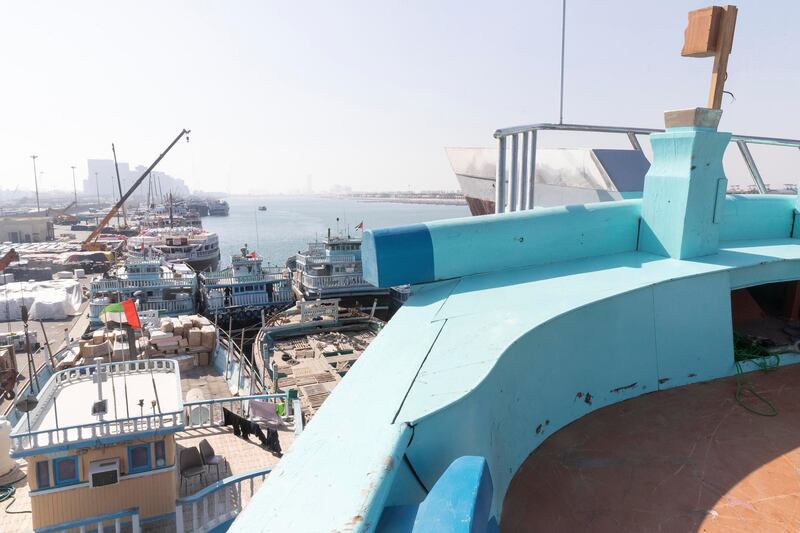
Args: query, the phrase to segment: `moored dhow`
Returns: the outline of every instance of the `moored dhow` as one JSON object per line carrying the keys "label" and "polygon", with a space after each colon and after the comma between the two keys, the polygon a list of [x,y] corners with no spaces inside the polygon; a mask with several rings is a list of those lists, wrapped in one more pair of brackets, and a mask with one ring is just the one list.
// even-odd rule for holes
{"label": "moored dhow", "polygon": [[219,324],[226,326],[232,324],[236,327],[244,327],[262,321],[273,312],[282,310],[294,303],[290,273],[285,267],[263,265],[263,258],[255,252],[250,252],[245,244],[240,253],[231,257],[231,266],[219,271],[199,273],[202,286],[202,297],[201,306],[206,316],[216,318]]}
{"label": "moored dhow", "polygon": [[365,281],[362,274],[361,245],[361,238],[347,235],[332,235],[329,228],[327,236],[320,241],[309,243],[306,251],[298,253],[289,263],[293,263],[292,274],[292,282],[297,299],[309,300],[339,298],[342,306],[357,309],[384,319],[388,318],[390,307],[390,290],[386,288],[378,288]]}
{"label": "moored dhow", "polygon": [[[796,336],[800,307],[800,249],[797,216],[800,197],[784,195],[728,195],[722,156],[735,138],[718,130],[722,85],[716,84],[708,107],[665,113],[666,131],[649,135],[654,154],[641,199],[545,208],[364,232],[364,278],[380,287],[411,283],[411,295],[327,401],[230,531],[562,531],[721,531],[758,526],[783,530],[796,529],[795,502],[800,484],[794,466],[800,458],[800,412],[796,406],[799,370],[785,365],[800,362],[795,345],[763,344],[760,350],[738,348],[738,324],[749,323],[750,330]],[[729,53],[736,8],[716,8],[719,28],[727,28],[713,53]],[[304,500],[276,501],[274,496],[304,486]],[[798,148],[800,140],[752,138],[764,143]],[[308,501],[315,501],[314,513],[304,512]],[[347,416],[357,403],[360,416]],[[769,376],[754,370],[773,368]]]}
{"label": "moored dhow", "polygon": [[184,262],[197,271],[212,270],[216,268],[220,259],[219,240],[216,233],[208,232],[196,227],[176,227],[172,228],[152,228],[144,231],[140,234],[127,240],[126,251],[129,256],[143,258],[149,257],[160,259],[169,262]]}
{"label": "moored dhow", "polygon": [[170,264],[159,258],[148,258],[128,257],[122,264],[109,270],[104,276],[91,282],[89,292],[90,322],[96,326],[101,324],[100,313],[104,307],[112,303],[118,303],[128,299],[136,299],[139,311],[155,311],[157,316],[173,316],[193,313],[196,307],[197,293],[197,275],[192,269],[181,263]]}

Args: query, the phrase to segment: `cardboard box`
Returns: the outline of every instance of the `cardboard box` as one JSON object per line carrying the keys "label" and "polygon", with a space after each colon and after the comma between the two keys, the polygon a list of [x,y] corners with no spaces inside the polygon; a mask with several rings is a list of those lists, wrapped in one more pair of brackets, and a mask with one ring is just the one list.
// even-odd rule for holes
{"label": "cardboard box", "polygon": [[86,353],[82,354],[84,358],[89,363],[94,363],[93,358],[98,357],[104,357],[109,355],[111,351],[111,344],[109,341],[105,341],[99,344],[86,344]]}
{"label": "cardboard box", "polygon": [[202,343],[202,333],[200,328],[195,327],[190,329],[187,336],[188,340],[188,346],[200,346]]}
{"label": "cardboard box", "polygon": [[197,354],[197,364],[200,366],[207,366],[209,363],[209,353],[207,352],[201,352]]}
{"label": "cardboard box", "polygon": [[100,329],[93,332],[91,341],[93,345],[97,345],[103,343],[105,340],[105,333],[103,329]]}
{"label": "cardboard box", "polygon": [[211,349],[216,345],[216,331],[213,325],[204,326],[200,329],[202,337],[201,344],[204,347]]}

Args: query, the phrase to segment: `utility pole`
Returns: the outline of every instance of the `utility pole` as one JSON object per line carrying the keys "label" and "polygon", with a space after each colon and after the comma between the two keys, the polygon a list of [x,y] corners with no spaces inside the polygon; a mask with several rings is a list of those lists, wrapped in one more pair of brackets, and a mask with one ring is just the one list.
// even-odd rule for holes
{"label": "utility pole", "polygon": [[98,207],[99,209],[100,201],[100,196],[99,185],[98,172],[94,172],[96,184],[97,194],[97,201]]}
{"label": "utility pole", "polygon": [[33,166],[35,185],[36,200],[37,208],[37,213],[41,212],[40,211],[39,196],[38,187],[38,174],[36,168],[36,164],[35,162],[38,157],[37,155],[31,155],[33,162]]}
{"label": "utility pole", "polygon": [[71,166],[72,172],[73,182],[74,194],[74,198],[75,204],[77,207],[77,195],[76,180],[75,171],[76,167],[75,166]]}

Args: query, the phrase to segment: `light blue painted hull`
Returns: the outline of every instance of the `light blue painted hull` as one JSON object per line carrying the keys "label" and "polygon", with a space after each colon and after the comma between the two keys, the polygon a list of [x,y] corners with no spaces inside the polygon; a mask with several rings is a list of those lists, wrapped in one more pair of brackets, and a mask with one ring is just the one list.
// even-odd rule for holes
{"label": "light blue painted hull", "polygon": [[[675,181],[683,193],[664,186],[673,199],[685,194],[682,209],[705,211],[665,238],[657,226],[655,239],[662,239],[660,248],[641,246],[643,207],[653,198],[430,223],[408,227],[364,232],[364,277],[379,286],[414,282],[412,296],[383,330],[285,456],[230,531],[375,531],[385,509],[420,505],[445,471],[460,456],[479,456],[485,458],[493,485],[490,516],[499,519],[507,487],[520,465],[552,432],[601,407],[654,391],[731,375],[735,372],[732,347],[731,289],[800,278],[800,247],[795,239],[795,198],[789,196],[727,197],[719,206],[716,199],[718,175],[706,176],[682,166]],[[710,239],[695,239],[693,232],[714,232]],[[676,180],[700,180],[696,188]]]}

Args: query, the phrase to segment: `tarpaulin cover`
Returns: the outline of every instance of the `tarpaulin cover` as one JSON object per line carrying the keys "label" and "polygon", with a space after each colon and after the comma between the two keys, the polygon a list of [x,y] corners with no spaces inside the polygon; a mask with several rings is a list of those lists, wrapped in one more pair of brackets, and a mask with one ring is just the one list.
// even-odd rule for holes
{"label": "tarpaulin cover", "polygon": [[21,320],[21,305],[26,305],[29,312],[29,319],[36,320],[62,319],[79,314],[79,310],[82,300],[82,290],[79,282],[71,279],[56,280],[37,282],[13,282],[0,287],[0,321]]}

